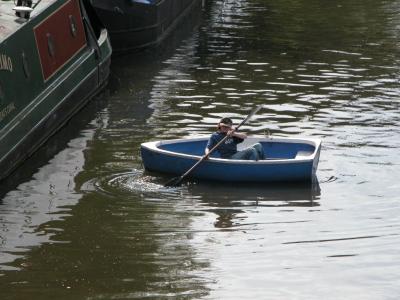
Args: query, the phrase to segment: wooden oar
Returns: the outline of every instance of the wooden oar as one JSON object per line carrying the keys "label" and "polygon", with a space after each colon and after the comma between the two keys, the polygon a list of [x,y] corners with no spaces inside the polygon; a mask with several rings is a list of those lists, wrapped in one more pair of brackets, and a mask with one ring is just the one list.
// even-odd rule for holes
{"label": "wooden oar", "polygon": [[[181,176],[172,178],[171,180],[167,182],[164,186],[169,187],[177,186],[181,183],[183,179],[189,175],[199,164],[208,158],[210,154],[220,146],[229,136],[227,134],[223,139],[216,144],[212,149],[210,149],[209,153],[201,157],[201,159],[194,164],[191,168],[182,175]],[[251,111],[247,117],[236,127],[232,130],[232,134],[233,133],[237,130],[244,124],[254,115],[262,108],[262,105],[259,105]]]}

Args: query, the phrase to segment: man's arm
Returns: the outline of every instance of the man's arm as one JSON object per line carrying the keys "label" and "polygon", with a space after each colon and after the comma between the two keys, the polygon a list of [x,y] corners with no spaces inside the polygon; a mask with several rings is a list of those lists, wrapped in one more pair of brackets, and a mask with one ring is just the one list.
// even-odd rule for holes
{"label": "man's arm", "polygon": [[211,135],[211,136],[207,143],[205,150],[205,155],[208,156],[210,151],[214,146],[216,143],[214,136],[215,135]]}
{"label": "man's arm", "polygon": [[235,132],[233,132],[233,130],[231,131],[229,131],[228,134],[229,135],[233,137],[236,137],[244,140],[245,138],[246,140],[247,136],[245,133]]}

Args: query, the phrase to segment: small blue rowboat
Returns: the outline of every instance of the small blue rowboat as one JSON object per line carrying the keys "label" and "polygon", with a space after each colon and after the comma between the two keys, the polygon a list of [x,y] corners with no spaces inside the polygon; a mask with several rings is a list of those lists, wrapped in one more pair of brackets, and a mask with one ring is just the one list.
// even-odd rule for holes
{"label": "small blue rowboat", "polygon": [[[288,181],[310,181],[315,177],[321,149],[321,141],[317,139],[307,139],[264,137],[248,137],[244,142],[238,145],[238,151],[258,142],[262,144],[266,159],[257,161],[251,160],[243,160],[223,159],[218,157],[215,151],[209,159],[208,159],[199,164],[190,175],[191,178],[232,182],[265,182]],[[145,169],[149,171],[179,175],[183,174],[202,158],[209,137],[201,137],[199,138],[181,139],[147,142],[141,144],[141,155]]]}

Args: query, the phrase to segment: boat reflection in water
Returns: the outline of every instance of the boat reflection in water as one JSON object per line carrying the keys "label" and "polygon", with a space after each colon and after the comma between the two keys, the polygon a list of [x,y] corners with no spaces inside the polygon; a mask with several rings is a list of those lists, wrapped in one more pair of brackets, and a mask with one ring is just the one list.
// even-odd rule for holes
{"label": "boat reflection in water", "polygon": [[316,177],[310,182],[284,183],[263,184],[259,183],[235,183],[234,185],[227,183],[204,181],[200,183],[194,183],[188,184],[188,191],[194,198],[205,199],[203,204],[207,207],[206,209],[216,214],[216,219],[213,225],[218,228],[229,228],[239,226],[242,222],[234,221],[246,216],[247,209],[263,207],[281,207],[281,211],[290,211],[296,208],[311,208],[320,206],[319,202],[321,191],[318,180]]}
{"label": "boat reflection in water", "polygon": [[[313,182],[279,183],[272,183],[268,184],[262,183],[234,183],[236,184],[207,181],[193,182],[188,184],[189,193],[194,196],[207,196],[207,202],[217,205],[226,205],[227,201],[238,206],[256,205],[261,206],[285,207],[296,206],[308,207],[319,206],[318,200],[321,194],[321,191],[318,179],[314,178]],[[213,198],[210,198],[210,191],[212,191]]]}

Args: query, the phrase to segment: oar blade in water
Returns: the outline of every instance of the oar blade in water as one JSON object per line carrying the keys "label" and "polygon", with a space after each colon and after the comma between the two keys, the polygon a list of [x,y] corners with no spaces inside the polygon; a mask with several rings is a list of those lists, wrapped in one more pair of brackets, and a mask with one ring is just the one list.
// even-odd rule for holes
{"label": "oar blade in water", "polygon": [[178,177],[175,177],[168,181],[163,185],[166,187],[175,187],[180,185],[182,181],[182,176]]}

